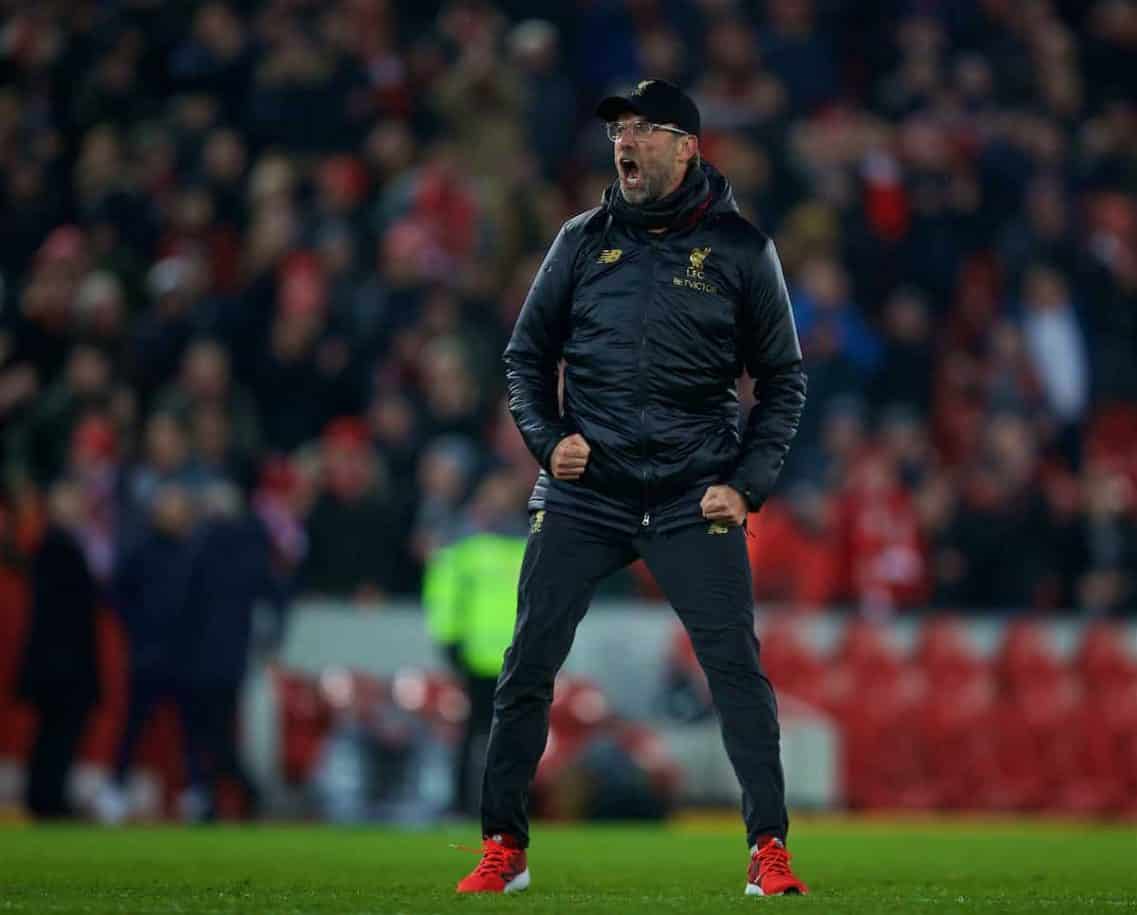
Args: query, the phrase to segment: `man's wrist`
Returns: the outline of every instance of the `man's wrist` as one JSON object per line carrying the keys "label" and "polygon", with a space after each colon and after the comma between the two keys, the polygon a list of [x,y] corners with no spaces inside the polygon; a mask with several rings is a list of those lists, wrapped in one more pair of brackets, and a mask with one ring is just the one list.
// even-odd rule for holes
{"label": "man's wrist", "polygon": [[723,485],[728,486],[738,493],[742,498],[748,511],[755,511],[758,505],[758,501],[754,497],[750,486],[745,481],[739,480],[732,480]]}

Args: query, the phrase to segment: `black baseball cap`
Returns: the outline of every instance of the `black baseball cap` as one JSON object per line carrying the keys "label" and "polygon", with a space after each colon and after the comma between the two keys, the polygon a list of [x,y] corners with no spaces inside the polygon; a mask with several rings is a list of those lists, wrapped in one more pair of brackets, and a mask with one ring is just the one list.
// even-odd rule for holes
{"label": "black baseball cap", "polygon": [[701,125],[699,111],[692,99],[672,83],[661,80],[646,80],[639,83],[628,96],[611,96],[600,101],[595,113],[606,122],[616,121],[620,115],[629,112],[640,115],[654,123],[673,124],[687,133],[699,135]]}

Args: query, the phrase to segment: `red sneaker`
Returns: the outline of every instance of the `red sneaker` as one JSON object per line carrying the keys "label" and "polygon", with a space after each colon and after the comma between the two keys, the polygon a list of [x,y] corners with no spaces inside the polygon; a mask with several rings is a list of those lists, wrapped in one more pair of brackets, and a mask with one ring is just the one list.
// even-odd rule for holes
{"label": "red sneaker", "polygon": [[529,887],[530,879],[525,848],[510,847],[508,837],[497,835],[483,839],[482,858],[477,867],[457,885],[457,893],[508,893],[522,891]]}
{"label": "red sneaker", "polygon": [[746,895],[767,896],[792,895],[804,895],[808,893],[807,886],[794,875],[789,864],[791,856],[780,839],[772,837],[752,853],[748,870]]}

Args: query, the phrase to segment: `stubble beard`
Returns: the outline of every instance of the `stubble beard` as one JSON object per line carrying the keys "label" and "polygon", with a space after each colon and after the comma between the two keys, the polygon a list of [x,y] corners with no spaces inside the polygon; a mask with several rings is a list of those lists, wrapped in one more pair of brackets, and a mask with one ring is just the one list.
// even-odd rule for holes
{"label": "stubble beard", "polygon": [[641,164],[640,171],[642,178],[640,188],[627,188],[622,178],[620,182],[620,190],[626,202],[634,206],[641,206],[655,201],[663,196],[663,189],[667,183],[664,175],[658,172],[648,173]]}

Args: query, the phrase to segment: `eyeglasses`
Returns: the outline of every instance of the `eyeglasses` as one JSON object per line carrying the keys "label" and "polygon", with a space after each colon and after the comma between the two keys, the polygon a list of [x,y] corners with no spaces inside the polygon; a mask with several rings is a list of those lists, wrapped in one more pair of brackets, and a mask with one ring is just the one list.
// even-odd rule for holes
{"label": "eyeglasses", "polygon": [[630,123],[616,122],[609,122],[605,125],[608,138],[613,142],[618,141],[623,135],[626,129],[630,127],[636,140],[646,140],[655,130],[673,133],[682,136],[690,136],[688,132],[670,126],[639,120]]}

